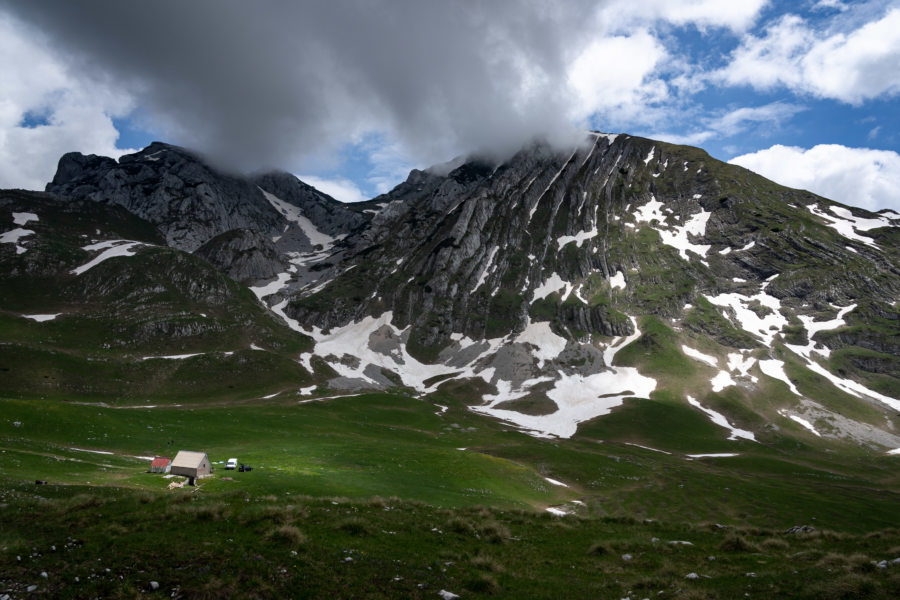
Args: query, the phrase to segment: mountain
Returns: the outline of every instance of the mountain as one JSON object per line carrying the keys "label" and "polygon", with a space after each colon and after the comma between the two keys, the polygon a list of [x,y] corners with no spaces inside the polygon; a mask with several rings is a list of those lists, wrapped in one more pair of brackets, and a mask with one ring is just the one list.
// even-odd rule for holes
{"label": "mountain", "polygon": [[[120,160],[65,154],[45,197],[31,199],[105,224],[123,215],[85,210],[91,204],[127,210],[166,258],[162,271],[187,268],[193,277],[212,277],[208,264],[227,275],[232,296],[215,296],[224,308],[249,289],[283,322],[261,335],[298,341],[282,343],[301,352],[280,354],[297,368],[296,386],[315,381],[323,390],[406,389],[422,397],[437,392],[458,394],[475,411],[504,420],[538,436],[586,436],[605,427],[603,417],[625,414],[649,402],[693,409],[721,426],[728,437],[777,445],[785,436],[820,443],[853,443],[880,450],[899,447],[900,315],[900,215],[847,207],[808,192],[782,187],[742,168],[717,161],[701,150],[627,135],[592,133],[582,146],[563,152],[537,142],[501,162],[474,156],[422,171],[416,170],[391,192],[360,205],[343,205],[283,172],[243,177],[220,173],[186,150],[158,143]],[[42,255],[11,243],[1,245],[4,282],[20,275],[23,261],[52,265],[63,282],[76,259]],[[171,311],[181,302],[209,303],[213,299],[190,289],[187,298],[168,301]],[[21,199],[7,201],[10,222],[29,206]],[[128,322],[113,311],[98,306],[95,312],[112,323]],[[211,340],[204,352],[233,350]],[[73,257],[78,251],[75,238],[64,250]],[[134,285],[123,278],[118,294]]]}

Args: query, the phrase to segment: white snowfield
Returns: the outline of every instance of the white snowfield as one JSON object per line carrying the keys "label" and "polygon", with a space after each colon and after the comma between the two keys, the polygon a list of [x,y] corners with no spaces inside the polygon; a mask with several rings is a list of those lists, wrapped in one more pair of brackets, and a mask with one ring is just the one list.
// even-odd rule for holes
{"label": "white snowfield", "polygon": [[143,361],[156,359],[173,360],[182,360],[198,356],[205,353],[191,353],[187,354],[173,355],[151,356],[147,356],[142,358]]}
{"label": "white snowfield", "polygon": [[658,223],[653,227],[659,233],[663,243],[677,249],[684,260],[689,260],[688,251],[693,252],[702,257],[706,256],[712,245],[702,244],[696,244],[690,241],[689,236],[702,237],[705,233],[706,226],[711,213],[703,210],[689,217],[683,226],[666,225],[666,216],[662,211],[663,203],[657,200],[653,195],[650,200],[642,206],[636,208],[633,216],[638,223],[643,222],[652,223],[655,219]]}
{"label": "white snowfield", "polygon": [[790,419],[799,424],[811,432],[818,437],[822,437],[821,435],[809,421],[797,415],[792,414],[783,409],[778,411],[780,415]]}
{"label": "white snowfield", "polygon": [[538,368],[542,368],[545,362],[557,358],[567,345],[567,340],[553,332],[550,327],[550,322],[531,323],[530,320],[524,331],[517,336],[515,340],[516,343],[530,344],[536,348],[532,352],[533,356],[538,359]]}
{"label": "white snowfield", "polygon": [[573,236],[562,236],[557,239],[557,241],[560,251],[566,245],[575,241],[576,247],[580,248],[584,241],[591,239],[597,236],[599,234],[596,224],[591,230],[578,232]]}
{"label": "white snowfield", "polygon": [[26,229],[20,227],[4,233],[0,235],[0,243],[10,243],[16,245],[16,254],[22,254],[26,252],[27,248],[18,243],[22,238],[34,234],[34,231]]}
{"label": "white snowfield", "polygon": [[754,434],[749,431],[740,429],[730,424],[725,416],[711,409],[704,407],[695,399],[691,396],[687,396],[687,400],[691,405],[705,413],[713,423],[730,431],[729,440],[746,439],[750,441],[756,441]]}
{"label": "white snowfield", "polygon": [[714,368],[718,368],[718,360],[717,358],[703,353],[685,345],[682,345],[682,350],[687,356],[704,363]]}
{"label": "white snowfield", "polygon": [[787,384],[792,393],[798,396],[802,396],[799,391],[790,379],[789,379],[784,370],[784,362],[776,359],[769,360],[760,360],[759,363],[760,370],[767,376],[780,380]]}
{"label": "white snowfield", "polygon": [[[771,347],[774,338],[789,322],[780,312],[781,304],[779,300],[761,290],[757,295],[747,296],[737,293],[725,293],[714,296],[706,296],[707,300],[718,307],[731,308],[734,313],[737,326],[762,340],[767,346]],[[750,305],[757,302],[770,311],[764,317],[760,317],[757,313],[750,309]],[[730,320],[729,315],[723,312],[723,316]]]}
{"label": "white snowfield", "polygon": [[574,289],[574,285],[564,280],[554,271],[547,280],[539,286],[534,289],[532,302],[545,298],[551,294],[565,288],[565,292],[561,295],[563,303],[567,299],[569,295]]}
{"label": "white snowfield", "polygon": [[81,249],[91,252],[101,250],[103,251],[90,261],[72,270],[71,273],[75,275],[80,275],[101,263],[111,258],[134,256],[135,254],[134,248],[147,245],[141,242],[126,240],[109,240],[85,246]]}
{"label": "white snowfield", "polygon": [[[610,370],[586,375],[568,375],[560,371],[553,387],[545,394],[557,404],[557,411],[547,415],[526,415],[515,411],[496,408],[501,402],[519,398],[527,394],[527,381],[517,390],[512,390],[508,382],[498,382],[498,395],[485,396],[488,404],[471,409],[510,422],[540,437],[554,437],[568,438],[575,434],[580,423],[606,414],[630,397],[648,398],[658,383],[653,379],[642,375],[633,367],[611,367]],[[607,366],[611,365],[617,352],[641,335],[634,318],[635,333],[627,338],[614,340],[603,353]]]}
{"label": "white snowfield", "polygon": [[24,226],[30,221],[39,222],[39,218],[36,214],[29,212],[13,212],[12,215],[14,224]]}
{"label": "white snowfield", "polygon": [[478,281],[473,288],[473,292],[477,290],[485,282],[487,278],[493,271],[495,267],[494,262],[494,258],[500,246],[494,246],[491,251],[483,268]]}
{"label": "white snowfield", "polygon": [[620,270],[617,270],[615,274],[609,278],[609,282],[612,289],[626,289],[626,281],[624,273]]}
{"label": "white snowfield", "polygon": [[258,188],[270,204],[289,221],[297,224],[309,240],[312,245],[322,245],[324,249],[329,249],[338,239],[323,233],[319,231],[311,221],[307,217],[303,215],[301,209],[260,188]]}
{"label": "white snowfield", "polygon": [[736,457],[740,455],[737,453],[709,453],[705,454],[690,454],[686,457],[690,459],[705,458],[723,458]]}
{"label": "white snowfield", "polygon": [[861,242],[872,247],[879,248],[872,238],[860,235],[856,231],[866,231],[878,228],[896,226],[890,219],[884,216],[873,219],[868,219],[854,216],[848,209],[837,206],[830,206],[829,209],[832,214],[827,213],[819,208],[818,204],[811,204],[806,207],[810,212],[826,221],[826,224],[834,229],[843,236],[849,239]]}
{"label": "white snowfield", "polygon": [[276,279],[264,285],[260,286],[250,287],[250,290],[261,300],[267,296],[275,294],[285,287],[286,284],[290,281],[292,276],[290,272],[279,273]]}
{"label": "white snowfield", "polygon": [[33,320],[39,322],[44,322],[56,319],[56,318],[63,313],[57,313],[53,314],[43,314],[25,315],[21,315],[25,318]]}

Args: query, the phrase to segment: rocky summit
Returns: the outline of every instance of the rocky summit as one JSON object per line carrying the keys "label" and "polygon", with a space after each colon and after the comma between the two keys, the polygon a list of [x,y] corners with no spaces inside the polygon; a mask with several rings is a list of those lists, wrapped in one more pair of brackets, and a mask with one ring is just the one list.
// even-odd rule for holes
{"label": "rocky summit", "polygon": [[[253,347],[271,352],[285,383],[302,395],[375,389],[401,389],[424,397],[439,391],[456,394],[472,409],[538,436],[566,438],[633,399],[654,399],[685,407],[712,421],[732,439],[774,444],[787,433],[817,443],[823,439],[886,451],[900,447],[900,215],[889,211],[872,213],[776,184],[745,169],[720,162],[699,149],[625,135],[594,132],[579,147],[560,150],[538,141],[502,161],[474,155],[422,171],[416,170],[391,192],[355,206],[342,204],[284,172],[242,177],[219,172],[190,151],[159,143],[118,160],[67,153],[43,196],[5,194],[0,205],[2,278],[20,289],[39,289],[50,280],[57,289],[79,289],[84,278],[119,263],[120,279],[103,289],[63,293],[48,310],[61,320],[90,317],[120,324],[116,340],[98,336],[87,343],[126,346],[129,331],[178,331],[167,341],[156,335],[157,354],[217,356]],[[90,295],[130,298],[136,285],[124,257],[153,251],[159,269],[201,274],[222,289],[179,287],[191,311],[144,281],[141,309],[90,303]],[[46,298],[35,292],[17,304],[23,317],[43,309]],[[48,241],[63,226],[71,229],[65,249]],[[144,237],[121,237],[121,220]],[[73,211],[72,205],[102,205],[111,210]],[[19,386],[41,389],[42,382],[20,381]],[[221,301],[234,296],[227,318]]]}

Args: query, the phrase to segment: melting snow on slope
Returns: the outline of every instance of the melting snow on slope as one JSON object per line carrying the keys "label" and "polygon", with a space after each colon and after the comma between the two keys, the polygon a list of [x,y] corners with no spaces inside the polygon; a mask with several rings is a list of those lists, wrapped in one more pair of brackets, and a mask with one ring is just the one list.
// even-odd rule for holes
{"label": "melting snow on slope", "polygon": [[863,231],[883,227],[894,226],[888,218],[882,217],[871,219],[856,217],[846,208],[831,205],[829,209],[834,216],[825,212],[819,208],[818,204],[807,205],[809,211],[825,220],[828,226],[834,229],[844,237],[861,242],[873,247],[877,247],[873,239],[868,237],[859,235],[856,231]]}
{"label": "melting snow on slope", "polygon": [[796,415],[792,415],[785,410],[779,410],[778,413],[783,416],[792,420],[799,424],[817,436],[821,438],[821,435],[810,422],[803,418]]}
{"label": "melting snow on slope", "polygon": [[688,235],[701,236],[705,234],[706,224],[711,213],[706,211],[702,211],[694,215],[686,222],[684,226],[677,226],[670,229],[658,229],[663,243],[678,249],[681,256],[684,260],[689,260],[687,253],[689,250],[701,256],[706,256],[711,246],[707,244],[695,244],[689,241]]}
{"label": "melting snow on slope", "polygon": [[30,221],[34,221],[38,222],[40,220],[36,214],[28,212],[13,212],[12,215],[14,224],[24,226]]}
{"label": "melting snow on slope", "polygon": [[756,361],[756,359],[752,357],[745,357],[740,353],[728,353],[728,369],[732,372],[736,372],[742,376],[750,378],[755,383],[757,382],[758,378],[749,374],[749,370],[752,368]]}
{"label": "melting snow on slope", "polygon": [[565,301],[574,288],[574,285],[564,280],[554,271],[548,279],[534,290],[532,302],[540,300],[562,289],[566,289],[562,296],[562,300]]}
{"label": "melting snow on slope", "polygon": [[900,401],[869,389],[855,381],[838,377],[823,367],[812,358],[813,351],[826,357],[831,353],[827,347],[818,348],[812,338],[814,334],[820,331],[835,329],[846,324],[843,317],[856,308],[856,303],[848,306],[840,308],[835,319],[824,321],[814,321],[812,317],[806,316],[799,316],[805,327],[810,341],[807,346],[785,345],[791,351],[805,359],[807,368],[824,377],[842,391],[859,398],[868,397],[878,401],[896,410],[900,410]]}
{"label": "melting snow on slope", "polygon": [[645,204],[635,209],[634,216],[637,222],[645,222],[650,223],[655,219],[662,223],[665,222],[665,216],[660,210],[663,205],[663,203],[656,200],[655,196],[651,196],[651,199]]}
{"label": "melting snow on slope", "polygon": [[728,387],[737,385],[729,372],[720,370],[717,375],[710,380],[713,392],[717,393]]}
{"label": "melting snow on slope", "polygon": [[34,234],[34,231],[21,228],[17,228],[10,231],[0,234],[0,243],[11,243],[16,245],[16,254],[24,254],[28,249],[19,244],[19,240],[24,237]]}
{"label": "melting snow on slope", "polygon": [[[421,363],[408,354],[405,345],[398,343],[404,333],[392,325],[392,312],[387,312],[376,318],[368,316],[361,320],[339,328],[333,328],[328,334],[324,334],[317,328],[307,334],[312,336],[316,342],[315,354],[320,356],[353,357],[352,364],[330,360],[329,365],[341,376],[353,379],[358,379],[378,385],[365,371],[371,364],[396,372],[405,384],[421,392],[428,391],[425,380],[441,375],[457,373],[462,369],[441,364],[427,364]],[[386,353],[372,350],[372,337],[386,338],[387,346],[394,346]]]}
{"label": "melting snow on slope", "polygon": [[852,380],[841,378],[833,374],[820,365],[816,361],[809,360],[806,366],[811,370],[824,377],[841,390],[849,394],[859,398],[868,397],[878,401],[890,407],[894,410],[900,411],[900,400],[892,398],[869,389],[862,385]]}
{"label": "melting snow on slope", "polygon": [[784,362],[779,360],[771,359],[773,360],[760,360],[759,363],[760,369],[765,375],[782,381],[787,384],[790,390],[797,396],[802,396],[791,380],[789,379],[784,370]]}
{"label": "melting snow on slope", "polygon": [[691,396],[687,396],[688,401],[691,405],[705,413],[711,420],[714,424],[732,431],[728,439],[735,440],[740,438],[752,441],[756,441],[753,433],[748,431],[737,428],[730,424],[724,415],[713,410],[704,407]]}
{"label": "melting snow on slope", "polygon": [[718,366],[718,359],[712,356],[704,354],[701,352],[682,344],[682,350],[687,356],[704,363],[712,367],[717,368]]}
{"label": "melting snow on slope", "polygon": [[518,335],[515,340],[516,343],[526,343],[535,347],[531,354],[538,359],[538,368],[543,368],[544,362],[555,359],[565,348],[567,344],[567,340],[553,332],[550,327],[550,322],[531,323],[529,318],[528,324],[523,332]]}
{"label": "melting snow on slope", "polygon": [[[744,330],[762,339],[766,345],[771,346],[774,336],[789,322],[779,311],[782,305],[778,299],[762,291],[754,296],[746,296],[736,293],[724,293],[717,296],[705,296],[712,304],[722,307],[730,307],[734,312],[739,326]],[[768,309],[769,313],[762,317],[748,307],[756,302]],[[728,318],[727,314],[723,315]]]}
{"label": "melting snow on slope", "polygon": [[813,317],[806,315],[798,315],[807,332],[808,342],[807,346],[803,346],[786,344],[789,349],[809,361],[813,352],[817,353],[827,358],[830,354],[830,349],[825,346],[817,347],[817,342],[813,340],[814,335],[820,331],[824,331],[836,329],[846,324],[843,317],[856,308],[857,304],[852,304],[846,307],[840,308],[835,319],[824,321],[815,321]]}
{"label": "melting snow on slope", "polygon": [[[553,436],[568,438],[575,434],[579,423],[607,414],[629,397],[647,398],[656,387],[656,380],[642,375],[633,367],[614,367],[607,371],[586,375],[568,375],[560,371],[552,389],[546,395],[556,403],[558,411],[547,415],[527,415],[515,411],[495,408],[502,402],[527,395],[525,388],[547,378],[523,383],[519,391],[513,391],[507,382],[499,382],[500,393],[494,396],[484,396],[489,402],[486,406],[472,407],[475,411],[491,415],[513,423],[540,436]],[[611,366],[615,353],[641,335],[633,318],[635,333],[617,344],[611,344],[604,353],[606,364]]]}
{"label": "melting snow on slope", "polygon": [[85,246],[81,249],[88,251],[104,250],[100,254],[87,263],[76,268],[71,271],[72,274],[79,275],[89,270],[104,261],[116,257],[120,257],[135,256],[134,247],[145,245],[144,243],[125,240],[109,240]]}
{"label": "melting snow on slope", "polygon": [[282,200],[276,196],[259,188],[265,197],[273,207],[289,221],[297,224],[313,245],[322,245],[324,249],[330,248],[337,239],[319,231],[311,221],[307,217],[303,215],[300,208]]}
{"label": "melting snow on slope", "polygon": [[625,289],[626,287],[626,282],[624,273],[619,269],[609,280],[611,288],[616,289],[616,288]]}
{"label": "melting snow on slope", "polygon": [[575,242],[576,246],[580,248],[583,242],[587,240],[595,237],[599,234],[596,225],[591,230],[579,232],[573,236],[562,236],[557,239],[560,251],[567,243]]}
{"label": "melting snow on slope", "polygon": [[491,251],[489,256],[481,273],[478,281],[473,288],[473,292],[477,290],[485,281],[488,276],[493,270],[494,266],[493,262],[496,254],[499,249],[499,246],[494,246]]}
{"label": "melting snow on slope", "polygon": [[53,320],[57,318],[61,313],[57,313],[55,314],[43,314],[25,315],[21,315],[25,318],[33,320],[39,322],[43,322]]}
{"label": "melting snow on slope", "polygon": [[260,286],[250,287],[249,289],[261,300],[267,296],[274,294],[278,292],[285,287],[292,277],[291,273],[280,273],[275,280],[264,285]]}
{"label": "melting snow on slope", "polygon": [[650,151],[647,156],[644,160],[645,165],[648,165],[651,160],[653,159],[655,151],[655,147],[652,147]]}
{"label": "melting snow on slope", "polygon": [[650,200],[645,204],[637,208],[633,214],[637,222],[644,222],[651,223],[655,219],[659,224],[654,228],[659,232],[662,242],[677,249],[684,260],[688,260],[687,251],[691,251],[701,256],[706,256],[711,246],[703,244],[694,244],[689,239],[688,235],[701,236],[705,234],[706,225],[711,213],[703,210],[691,216],[683,226],[665,226],[666,217],[661,210],[663,203],[659,201],[652,195]]}

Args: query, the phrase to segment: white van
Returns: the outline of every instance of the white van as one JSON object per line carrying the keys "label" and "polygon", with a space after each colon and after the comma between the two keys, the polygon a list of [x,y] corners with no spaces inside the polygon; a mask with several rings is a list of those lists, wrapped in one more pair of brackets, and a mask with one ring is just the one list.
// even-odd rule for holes
{"label": "white van", "polygon": [[227,470],[233,470],[237,468],[238,463],[238,459],[236,458],[229,458],[226,463],[225,468]]}

